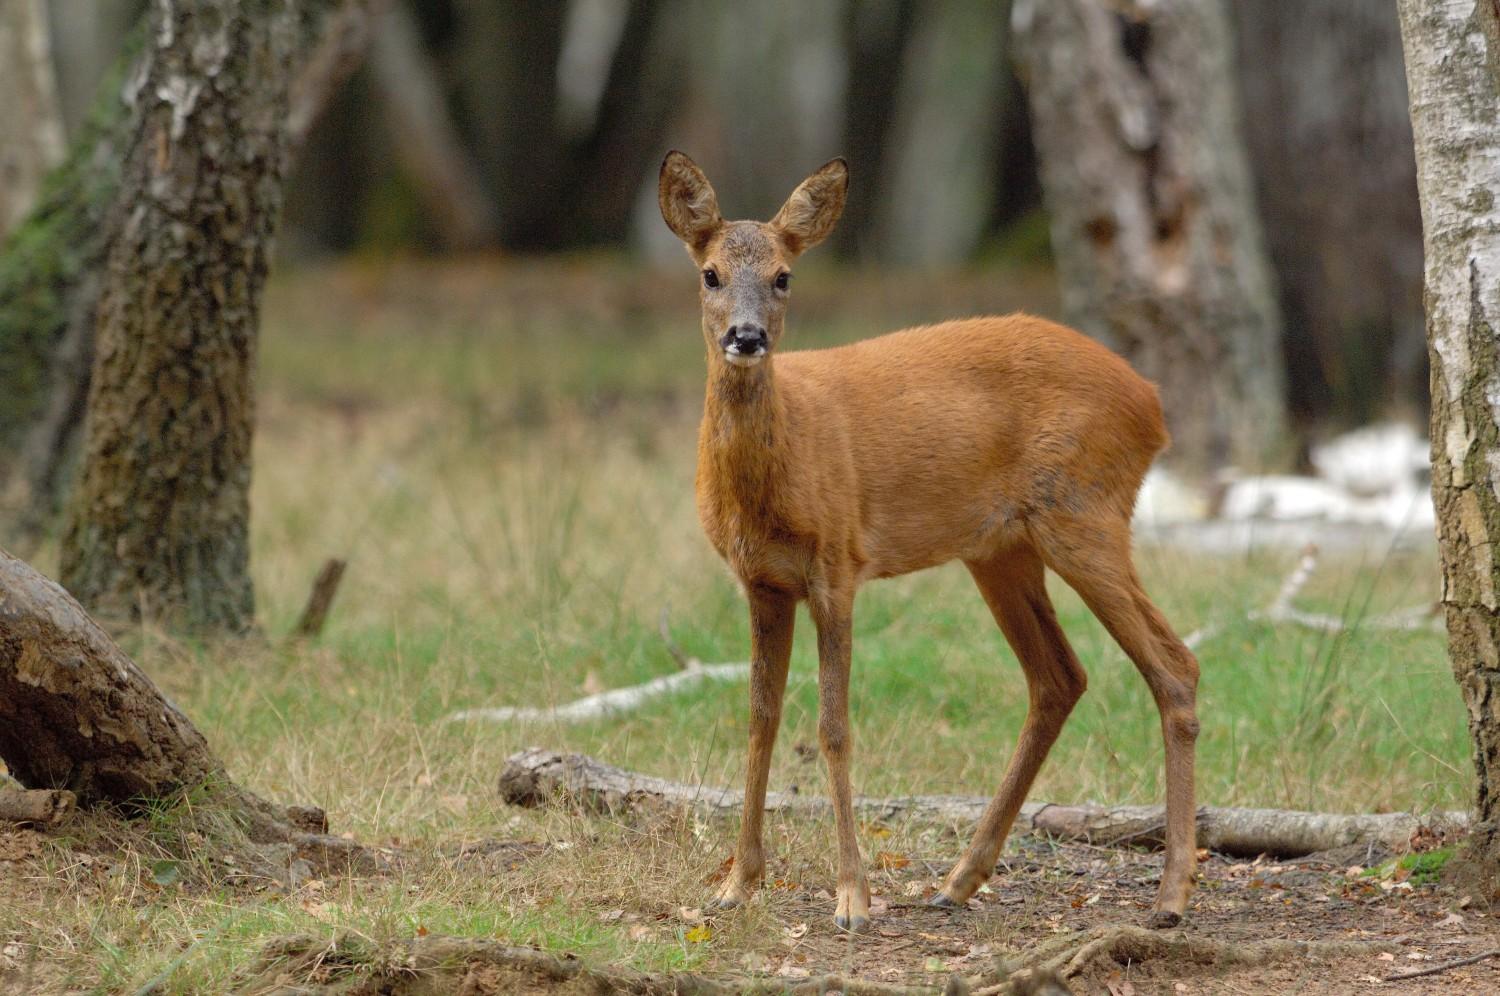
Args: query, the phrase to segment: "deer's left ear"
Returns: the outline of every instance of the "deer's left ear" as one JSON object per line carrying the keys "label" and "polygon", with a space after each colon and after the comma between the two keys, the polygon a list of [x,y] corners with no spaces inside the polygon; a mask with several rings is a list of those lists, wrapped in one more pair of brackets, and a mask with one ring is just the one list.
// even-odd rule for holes
{"label": "deer's left ear", "polygon": [[830,161],[818,169],[797,187],[770,223],[779,233],[789,253],[798,255],[822,241],[833,228],[842,213],[848,188],[849,173],[847,161],[840,157]]}

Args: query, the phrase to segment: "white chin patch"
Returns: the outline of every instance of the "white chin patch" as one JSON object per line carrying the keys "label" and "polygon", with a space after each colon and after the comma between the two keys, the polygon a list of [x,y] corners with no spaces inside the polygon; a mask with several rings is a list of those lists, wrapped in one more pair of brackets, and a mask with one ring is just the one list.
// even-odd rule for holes
{"label": "white chin patch", "polygon": [[726,361],[732,365],[743,367],[752,367],[760,363],[767,354],[763,351],[752,354],[741,353],[737,351],[725,350],[723,355]]}

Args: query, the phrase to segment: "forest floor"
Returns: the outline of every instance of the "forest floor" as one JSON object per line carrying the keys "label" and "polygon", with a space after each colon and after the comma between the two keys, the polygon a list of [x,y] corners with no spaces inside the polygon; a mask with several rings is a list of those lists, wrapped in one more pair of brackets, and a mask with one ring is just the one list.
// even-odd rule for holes
{"label": "forest floor", "polygon": [[[529,745],[576,751],[678,781],[738,784],[745,753],[744,683],[705,683],[623,715],[576,724],[445,722],[457,709],[553,705],[676,670],[658,629],[663,611],[674,643],[707,663],[746,658],[744,603],[698,529],[691,491],[703,354],[691,268],[649,273],[604,260],[454,265],[363,263],[296,273],[272,282],[261,355],[251,539],[261,638],[208,645],[140,626],[120,634],[124,646],[201,728],[236,779],[268,798],[325,807],[335,830],[393,855],[385,875],[248,881],[197,823],[192,799],[129,825],[90,813],[47,835],[22,830],[0,837],[0,992],[272,992],[282,971],[338,984],[418,988],[410,944],[442,936],[534,947],[622,970],[795,981],[801,971],[938,985],[955,969],[977,973],[1068,931],[1142,922],[1159,856],[1019,840],[977,909],[948,915],[911,907],[961,850],[968,828],[917,824],[862,827],[861,843],[884,909],[871,936],[848,939],[831,926],[832,822],[776,816],[767,823],[772,883],[748,909],[698,922],[715,873],[732,849],[733,822],[685,818],[648,825],[501,804],[494,783],[506,756]],[[1143,543],[1137,557],[1147,587],[1182,633],[1205,626],[1198,795],[1202,803],[1354,812],[1464,809],[1472,791],[1464,713],[1436,631],[1382,632],[1361,621],[1437,598],[1435,552],[1376,539],[1369,548],[1329,553],[1298,596],[1298,606],[1346,620],[1336,635],[1251,617],[1275,595],[1297,552],[1277,548],[1216,556]],[[1217,992],[1500,991],[1495,961],[1397,985],[1365,981],[1495,945],[1481,902],[1442,883],[1347,872],[1375,856],[1277,868],[1210,857],[1184,937],[1352,939],[1386,943],[1355,956],[1237,968],[1180,957],[1089,967],[1081,992]],[[851,705],[856,792],[874,796],[989,793],[1013,745],[1027,701],[1020,672],[962,568],[951,566],[865,588],[856,607]],[[1091,679],[1031,796],[1059,802],[1156,803],[1162,798],[1160,726],[1145,684],[1071,592],[1053,584],[1059,616]],[[921,320],[1022,308],[1056,310],[1045,274],[991,270],[918,277],[807,267],[793,296],[787,347],[846,341]],[[801,615],[772,787],[819,791],[814,641]],[[326,632],[315,641],[286,639],[320,564],[332,555],[351,562]],[[14,551],[54,574],[55,545]]]}

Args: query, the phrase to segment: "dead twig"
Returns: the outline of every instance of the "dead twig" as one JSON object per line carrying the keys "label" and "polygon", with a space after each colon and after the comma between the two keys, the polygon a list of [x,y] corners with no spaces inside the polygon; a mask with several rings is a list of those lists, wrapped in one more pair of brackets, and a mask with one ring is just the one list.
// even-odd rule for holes
{"label": "dead twig", "polygon": [[1493,957],[1500,956],[1500,948],[1493,948],[1475,955],[1438,964],[1420,969],[1396,973],[1383,977],[1382,982],[1390,982],[1399,981],[1437,974],[1485,960]]}
{"label": "dead twig", "polygon": [[698,659],[687,654],[682,649],[672,638],[669,626],[669,611],[668,607],[663,607],[659,615],[658,624],[659,633],[669,654],[681,670],[689,671],[702,666]]}
{"label": "dead twig", "polygon": [[294,636],[314,638],[321,634],[347,565],[347,561],[330,557],[321,568],[313,584],[308,600],[301,616],[293,631]]}
{"label": "dead twig", "polygon": [[[1340,633],[1353,628],[1404,632],[1441,628],[1442,622],[1435,617],[1435,605],[1420,605],[1393,611],[1384,615],[1352,620],[1336,616],[1299,610],[1291,604],[1311,577],[1318,563],[1319,552],[1316,546],[1308,545],[1272,600],[1265,608],[1247,613],[1245,619],[1276,624],[1286,624],[1327,633]],[[1187,648],[1196,650],[1199,645],[1219,635],[1225,628],[1222,624],[1210,623],[1188,634],[1182,639]]]}

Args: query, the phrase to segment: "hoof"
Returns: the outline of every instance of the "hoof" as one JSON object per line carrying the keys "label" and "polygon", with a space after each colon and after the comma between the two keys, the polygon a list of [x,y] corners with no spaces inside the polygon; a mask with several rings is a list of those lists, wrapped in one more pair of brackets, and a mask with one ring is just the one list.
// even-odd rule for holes
{"label": "hoof", "polygon": [[705,909],[722,911],[735,909],[743,905],[743,901],[737,898],[727,897],[717,897],[705,904]]}
{"label": "hoof", "polygon": [[951,898],[945,893],[940,891],[933,895],[928,902],[928,906],[946,909],[957,909],[961,905]]}
{"label": "hoof", "polygon": [[1170,911],[1157,910],[1153,912],[1148,920],[1148,927],[1155,930],[1174,928],[1182,922],[1182,914]]}
{"label": "hoof", "polygon": [[868,932],[869,928],[869,921],[867,917],[861,916],[856,916],[851,919],[842,915],[835,915],[835,925],[840,929],[855,934]]}

